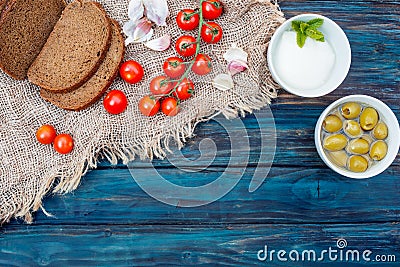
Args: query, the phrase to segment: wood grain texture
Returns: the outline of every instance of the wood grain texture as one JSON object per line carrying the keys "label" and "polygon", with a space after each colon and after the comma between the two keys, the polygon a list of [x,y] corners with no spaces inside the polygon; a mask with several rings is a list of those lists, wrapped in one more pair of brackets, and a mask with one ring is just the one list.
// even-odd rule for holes
{"label": "wood grain texture", "polygon": [[[347,79],[337,90],[324,97],[305,99],[280,91],[280,97],[271,104],[276,126],[277,148],[273,165],[267,179],[257,192],[249,193],[249,183],[260,157],[260,132],[254,115],[242,119],[251,145],[248,164],[238,165],[230,171],[229,180],[246,168],[245,175],[230,193],[215,203],[197,208],[184,208],[168,206],[157,201],[145,194],[133,180],[128,168],[120,163],[114,167],[104,160],[99,163],[99,169],[89,172],[76,192],[63,196],[49,196],[44,203],[45,209],[57,217],[47,217],[41,212],[37,212],[34,224],[29,226],[17,221],[0,228],[0,266],[256,266],[321,266],[321,263],[303,262],[259,262],[255,253],[266,245],[271,249],[312,249],[320,251],[334,245],[338,238],[345,238],[350,249],[370,249],[374,255],[395,255],[398,263],[364,262],[336,262],[325,260],[322,266],[398,266],[400,242],[399,234],[400,212],[400,156],[384,174],[371,179],[357,180],[344,178],[327,168],[319,158],[313,140],[314,127],[320,114],[332,102],[349,94],[366,94],[379,98],[389,105],[400,120],[400,1],[382,0],[371,1],[349,0],[344,1],[302,0],[283,0],[278,2],[287,17],[309,12],[322,14],[336,21],[348,35],[352,49],[352,66]],[[181,152],[187,160],[182,166],[185,170],[209,166],[204,172],[190,173],[176,168],[167,160],[154,160],[153,165],[162,176],[170,181],[183,186],[203,185],[218,178],[224,171],[232,157],[230,141],[226,131],[215,120],[198,126],[195,136]],[[199,144],[206,137],[215,142],[218,151],[210,166],[208,160],[200,157]],[[137,160],[133,165],[135,172],[147,173],[150,166]],[[263,127],[271,122],[265,119],[258,122]],[[243,128],[230,129],[237,133]],[[151,176],[148,181],[154,181],[155,177]]]}
{"label": "wood grain texture", "polygon": [[[325,165],[319,157],[316,150],[314,142],[314,132],[315,126],[320,115],[327,106],[319,107],[309,107],[305,110],[299,105],[282,106],[274,105],[271,108],[274,118],[274,122],[276,126],[277,148],[274,159],[274,166],[283,167],[301,167],[306,165],[312,167],[325,168]],[[231,142],[237,141],[229,138],[226,130],[216,121],[212,120],[208,122],[198,125],[194,137],[190,139],[182,150],[182,154],[189,160],[196,160],[196,162],[183,162],[183,166],[187,165],[188,167],[195,164],[197,166],[208,166],[208,160],[202,161],[198,159],[200,155],[199,144],[204,138],[211,138],[216,145],[218,150],[212,166],[226,166],[232,157],[231,152]],[[259,159],[261,138],[270,139],[270,136],[261,135],[260,131],[260,127],[270,127],[271,120],[267,118],[261,119],[257,119],[254,115],[250,115],[243,119],[242,118],[245,129],[241,127],[230,128],[229,130],[236,135],[246,130],[247,134],[244,138],[248,138],[251,146],[248,166],[255,167]],[[169,160],[156,160],[153,161],[153,165],[157,167],[171,167]],[[110,164],[105,159],[99,163],[99,168],[109,168]],[[400,108],[397,103],[393,110],[400,120]],[[133,165],[137,167],[142,167],[147,165],[138,160]],[[400,157],[397,157],[392,166],[400,166]],[[114,167],[125,167],[122,163]]]}
{"label": "wood grain texture", "polygon": [[[399,221],[400,207],[400,187],[393,174],[399,173],[398,169],[389,171],[374,179],[358,180],[344,178],[327,169],[305,168],[279,168],[275,167],[259,190],[253,193],[248,193],[249,183],[255,168],[249,168],[243,178],[231,192],[220,200],[209,205],[195,208],[174,207],[159,202],[146,195],[133,180],[131,175],[127,169],[93,171],[86,176],[82,184],[75,193],[62,196],[55,196],[45,202],[45,208],[57,218],[49,218],[39,211],[36,217],[35,225],[49,224],[56,226],[60,224],[117,224],[126,223],[138,225],[159,224],[180,224],[261,223],[316,223],[395,222]],[[182,186],[197,186],[206,184],[216,179],[224,172],[225,168],[213,167],[201,173],[188,173],[179,169],[159,168],[159,173],[167,180]],[[240,173],[241,169],[237,168],[227,176],[232,178]],[[142,171],[146,173],[148,169],[135,169],[136,174]],[[149,177],[149,182],[154,181],[155,177]]]}
{"label": "wood grain texture", "polygon": [[[150,225],[144,226],[126,225],[87,225],[75,226],[65,225],[50,230],[48,226],[8,227],[0,240],[0,266],[6,266],[192,266],[322,266],[360,266],[364,264],[368,266],[399,266],[392,262],[387,263],[373,262],[377,255],[393,255],[399,260],[400,252],[394,247],[400,244],[399,234],[400,228],[399,224],[384,224],[311,224],[294,225],[286,224],[251,224],[206,226],[164,225]],[[260,262],[257,258],[257,253],[267,245],[270,251],[283,249],[288,251],[295,250],[301,253],[305,250],[315,250],[318,254],[325,249],[337,249],[336,243],[339,238],[345,238],[349,247],[341,251],[348,249],[362,251],[367,250],[372,251],[370,262],[356,261],[331,261],[327,258],[321,261],[287,262],[279,262],[276,257],[271,261]],[[19,263],[15,261],[18,254]]]}

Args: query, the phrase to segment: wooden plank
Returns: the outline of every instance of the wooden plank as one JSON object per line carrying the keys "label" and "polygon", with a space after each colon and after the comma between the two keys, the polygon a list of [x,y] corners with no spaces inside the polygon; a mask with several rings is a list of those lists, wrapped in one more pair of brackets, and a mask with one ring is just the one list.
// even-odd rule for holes
{"label": "wooden plank", "polygon": [[[362,264],[376,266],[397,266],[400,259],[398,247],[400,241],[399,236],[400,224],[360,224],[338,225],[332,224],[300,225],[272,224],[195,226],[163,225],[136,226],[132,225],[110,225],[55,226],[51,229],[47,226],[7,227],[0,236],[0,266],[148,266],[253,266],[257,265],[278,266],[346,266],[358,266]],[[266,245],[268,252],[276,251],[271,260],[259,261],[257,255]],[[276,253],[280,250],[286,250],[287,262],[279,261]],[[292,249],[300,254],[299,261],[291,261],[288,255]],[[340,250],[337,246],[337,239],[345,239],[348,246]],[[377,255],[381,257],[391,258],[392,262],[381,263],[374,260]],[[326,252],[321,258],[321,251],[332,249],[331,258],[336,260],[330,260]],[[365,261],[362,256],[365,250],[370,250],[369,261]],[[308,256],[307,252],[303,255],[304,250],[316,252],[316,259]],[[347,250],[358,251],[360,258],[352,257]],[[342,251],[342,261],[340,261],[340,251]]]}
{"label": "wooden plank", "polygon": [[[287,166],[291,167],[300,166],[305,166],[322,168],[326,166],[319,157],[315,148],[314,139],[314,130],[317,120],[325,107],[302,107],[293,105],[289,108],[278,105],[273,105],[271,109],[273,113],[276,127],[277,147],[274,162],[274,166]],[[231,142],[236,143],[240,143],[248,139],[251,145],[248,166],[255,166],[259,161],[261,148],[261,137],[270,140],[271,138],[268,134],[270,130],[271,120],[267,118],[263,118],[258,120],[252,114],[247,117],[242,119],[245,129],[238,124],[234,124],[235,128],[228,129],[233,133],[232,136],[238,135],[244,131],[248,134],[237,140],[230,139],[226,131],[219,123],[215,121],[199,124],[195,131],[195,137],[189,139],[186,145],[182,150],[182,154],[190,161],[183,162],[182,166],[208,166],[209,162],[209,158],[198,159],[200,156],[199,145],[201,141],[206,138],[211,139],[216,144],[218,151],[215,158],[212,163],[213,166],[226,166],[232,158],[235,160],[236,155],[232,156],[231,151]],[[168,160],[153,160],[154,166],[163,167],[171,166]],[[99,163],[99,168],[108,168],[110,165],[105,159]],[[395,114],[400,118],[400,108],[397,103],[394,110]],[[143,167],[147,165],[138,160],[133,164],[137,167]],[[392,163],[396,166],[400,166],[400,159],[399,157]],[[260,128],[265,130],[267,134],[261,135]],[[268,154],[268,158],[272,160],[272,155]],[[119,163],[118,167],[125,167]],[[239,157],[244,156],[241,153]]]}
{"label": "wooden plank", "polygon": [[[399,167],[392,169],[373,179],[359,180],[343,178],[327,169],[313,169],[305,168],[273,168],[264,184],[255,193],[249,193],[249,185],[254,169],[249,167],[237,186],[226,196],[214,203],[196,208],[173,207],[159,202],[150,197],[140,189],[127,169],[117,169],[92,171],[84,178],[80,187],[72,194],[50,197],[44,201],[44,206],[48,212],[54,214],[57,218],[48,218],[41,212],[37,213],[35,224],[185,224],[246,223],[312,223],[317,222],[328,223],[377,222],[400,222],[400,187],[396,178],[399,174]],[[183,186],[197,186],[204,185],[217,179],[225,168],[214,168],[198,173],[189,173],[178,169],[158,168],[162,177],[173,183]],[[149,169],[135,169],[136,176],[139,172],[149,175],[148,181],[152,183],[156,191],[159,183],[155,176],[149,174]],[[228,171],[228,179],[240,178],[241,168]],[[177,195],[175,191],[166,196],[173,198]],[[189,202],[194,200],[182,199]]]}

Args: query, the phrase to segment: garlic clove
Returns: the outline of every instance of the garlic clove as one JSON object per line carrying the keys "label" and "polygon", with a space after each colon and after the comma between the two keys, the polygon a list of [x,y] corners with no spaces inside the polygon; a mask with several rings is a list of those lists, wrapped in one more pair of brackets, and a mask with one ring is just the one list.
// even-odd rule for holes
{"label": "garlic clove", "polygon": [[233,76],[246,70],[249,68],[246,62],[245,62],[241,60],[232,60],[228,65],[228,72]]}
{"label": "garlic clove", "polygon": [[234,88],[234,82],[230,74],[219,74],[213,79],[212,83],[215,88],[222,91],[226,91]]}
{"label": "garlic clove", "polygon": [[132,22],[136,22],[144,16],[144,8],[143,1],[141,0],[132,0],[129,2],[128,11],[128,16]]}
{"label": "garlic clove", "polygon": [[159,38],[149,41],[145,43],[145,46],[153,50],[158,51],[164,51],[170,47],[171,43],[171,36],[167,34]]}
{"label": "garlic clove", "polygon": [[149,41],[152,38],[154,31],[152,27],[152,23],[146,18],[143,18],[136,22],[135,22],[131,20],[126,23],[123,27],[123,31],[127,37],[125,41],[125,45],[128,45],[132,43],[136,43]]}
{"label": "garlic clove", "polygon": [[167,1],[165,0],[142,0],[145,7],[146,16],[152,21],[158,25],[159,26],[166,26],[166,20],[169,15],[169,11]]}
{"label": "garlic clove", "polygon": [[139,21],[137,21],[130,20],[126,22],[123,27],[123,31],[126,36],[131,37],[133,38],[134,32],[137,26],[138,22]]}
{"label": "garlic clove", "polygon": [[232,44],[231,49],[230,47],[224,55],[223,54],[224,59],[228,62],[233,62],[231,61],[239,60],[246,63],[247,65],[248,59],[248,53],[243,50],[243,49],[239,47],[238,48],[236,44]]}
{"label": "garlic clove", "polygon": [[[147,41],[151,38],[152,34],[152,23],[147,18],[143,18],[141,19],[140,19],[134,31],[133,36],[135,42],[140,42]],[[149,35],[151,32],[151,36]]]}

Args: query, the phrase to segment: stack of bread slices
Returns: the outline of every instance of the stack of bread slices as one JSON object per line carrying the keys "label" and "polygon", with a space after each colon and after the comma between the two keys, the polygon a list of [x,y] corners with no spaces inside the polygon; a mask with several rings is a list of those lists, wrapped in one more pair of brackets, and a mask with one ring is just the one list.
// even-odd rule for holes
{"label": "stack of bread slices", "polygon": [[79,111],[88,107],[99,99],[109,87],[117,75],[120,64],[124,56],[124,42],[119,24],[114,20],[109,18],[99,3],[95,2],[75,1],[67,5],[63,0],[0,0],[0,67],[7,74],[16,79],[24,79],[28,77],[29,81],[40,87],[40,95],[46,100],[63,109]]}

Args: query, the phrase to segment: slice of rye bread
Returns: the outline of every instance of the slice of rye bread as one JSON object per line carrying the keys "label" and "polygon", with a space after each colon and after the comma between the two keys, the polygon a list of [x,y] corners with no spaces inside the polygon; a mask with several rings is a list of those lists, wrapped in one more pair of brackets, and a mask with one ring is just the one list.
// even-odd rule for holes
{"label": "slice of rye bread", "polygon": [[115,20],[111,20],[112,33],[111,44],[105,58],[95,74],[83,85],[77,89],[70,92],[62,93],[57,93],[42,89],[40,92],[41,97],[59,107],[60,108],[67,110],[79,111],[85,109],[99,100],[112,83],[116,76],[117,76],[120,64],[124,56],[124,49],[125,51],[124,41],[119,24]]}
{"label": "slice of rye bread", "polygon": [[66,5],[65,0],[8,0],[1,3],[2,9],[0,21],[0,68],[6,73],[15,79],[22,80],[26,78],[28,69],[35,59],[41,50],[59,18]]}
{"label": "slice of rye bread", "polygon": [[0,17],[1,15],[1,14],[3,10],[7,3],[7,0],[0,0]]}
{"label": "slice of rye bread", "polygon": [[60,19],[55,26],[46,43],[36,59],[28,70],[28,79],[33,83],[49,91],[56,92],[64,92],[71,91],[79,87],[89,80],[97,70],[103,60],[110,45],[111,39],[111,28],[109,20],[105,12],[99,4],[94,2],[86,2],[74,1],[65,8]]}

